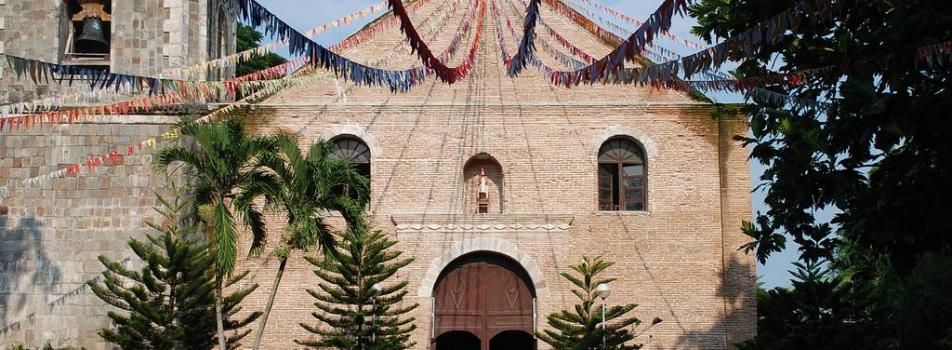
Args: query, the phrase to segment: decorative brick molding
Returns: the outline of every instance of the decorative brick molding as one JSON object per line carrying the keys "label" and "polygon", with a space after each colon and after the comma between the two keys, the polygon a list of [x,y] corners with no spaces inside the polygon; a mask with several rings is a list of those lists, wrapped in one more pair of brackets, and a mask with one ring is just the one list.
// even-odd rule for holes
{"label": "decorative brick molding", "polygon": [[604,142],[613,137],[618,136],[627,136],[635,139],[643,146],[648,160],[652,160],[656,158],[658,154],[658,149],[657,145],[652,138],[648,136],[648,134],[638,128],[622,125],[614,125],[608,127],[594,139],[591,148],[591,153],[593,158],[597,159],[599,149]]}
{"label": "decorative brick molding", "polygon": [[498,232],[568,232],[574,217],[568,214],[394,214],[390,217],[398,232],[415,231],[450,232],[470,232],[475,231]]}
{"label": "decorative brick molding", "polygon": [[422,297],[431,297],[433,289],[441,272],[454,260],[464,255],[475,252],[492,252],[506,256],[518,263],[525,269],[531,279],[538,298],[548,297],[550,293],[546,282],[540,269],[528,255],[520,251],[513,243],[497,238],[476,238],[459,241],[441,255],[432,261],[422,281],[417,296]]}

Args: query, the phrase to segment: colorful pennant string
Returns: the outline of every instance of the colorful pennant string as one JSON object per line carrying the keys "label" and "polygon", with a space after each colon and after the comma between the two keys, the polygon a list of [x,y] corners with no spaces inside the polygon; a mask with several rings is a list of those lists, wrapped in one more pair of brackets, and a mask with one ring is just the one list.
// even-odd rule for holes
{"label": "colorful pennant string", "polygon": [[[591,0],[580,0],[595,7],[613,16],[636,26],[641,26],[643,22],[626,15],[603,4],[597,1]],[[667,31],[663,31],[658,35],[667,38],[687,47],[697,49],[703,49],[707,46],[692,40],[681,38],[674,34]],[[592,14],[594,18],[606,23],[610,23],[608,27],[615,29],[620,29],[619,33],[625,32],[629,32],[629,31],[599,16]],[[575,6],[576,10],[582,8],[581,6]],[[576,5],[579,4],[573,0]]]}
{"label": "colorful pennant string", "polygon": [[[495,0],[492,1],[497,37],[501,51],[502,60],[507,61],[511,60],[506,50],[506,46],[502,28],[500,22],[504,19],[509,32],[514,42],[518,42],[518,35],[514,27],[510,18],[514,17],[508,10],[507,6],[500,6],[497,8]],[[577,69],[588,65],[554,48],[543,38],[537,38],[536,43],[540,44],[542,50],[565,66]],[[553,69],[545,66],[543,62],[535,57],[531,57],[529,63],[532,65],[544,69]],[[518,11],[513,2],[506,1],[514,11]],[[547,26],[541,18],[539,18],[539,23]],[[502,14],[498,9],[502,7]]]}
{"label": "colorful pennant string", "polygon": [[[653,14],[625,40],[620,43],[613,51],[585,68],[569,72],[561,71],[550,72],[550,82],[557,85],[569,86],[584,83],[593,83],[617,73],[623,66],[625,61],[632,61],[643,52],[647,44],[652,42],[657,33],[670,29],[672,17],[676,14],[684,15],[691,0],[665,0]],[[561,12],[569,11],[575,12],[557,0],[546,0],[547,5]],[[607,34],[600,27],[594,26],[593,31],[601,37]]]}
{"label": "colorful pennant string", "polygon": [[[40,111],[49,111],[62,108],[71,105],[102,101],[110,97],[125,97],[136,92],[126,88],[120,88],[120,91],[106,90],[78,91],[67,91],[63,95],[43,98],[0,106],[0,115],[5,116],[12,114],[34,113]],[[237,77],[231,80],[239,82],[276,79],[284,76],[303,67],[308,61],[308,57],[300,57],[274,67],[268,68]],[[331,50],[338,52],[348,49],[372,38],[383,30],[396,24],[398,20],[392,16],[387,16],[385,20],[378,21],[348,38],[332,46]],[[196,84],[207,85],[211,90],[220,91],[226,90],[223,82],[198,82],[184,85],[191,86]],[[406,8],[413,13],[433,0],[418,0]]]}
{"label": "colorful pennant string", "polygon": [[399,18],[401,30],[406,36],[413,51],[417,53],[423,64],[428,70],[432,72],[442,81],[451,84],[460,80],[467,76],[475,62],[481,40],[482,30],[486,13],[485,0],[477,0],[477,5],[479,10],[476,33],[467,57],[464,62],[455,67],[449,67],[434,54],[428,46],[421,38],[413,24],[401,0],[388,0],[389,4],[395,16]]}
{"label": "colorful pennant string", "polygon": [[184,105],[194,105],[216,99],[222,96],[234,97],[262,90],[274,90],[285,84],[284,79],[275,80],[238,82],[229,90],[210,90],[200,89],[195,91],[183,90],[179,92],[172,92],[156,96],[151,96],[101,105],[71,108],[62,110],[56,109],[38,113],[23,114],[31,111],[13,108],[10,115],[11,109],[3,108],[3,117],[0,117],[0,132],[15,132],[23,128],[61,124],[70,124],[96,116],[115,115],[125,115],[157,111]]}
{"label": "colorful pennant string", "polygon": [[[378,86],[385,86],[395,92],[404,92],[423,81],[428,75],[428,68],[414,68],[403,70],[388,70],[370,67],[350,60],[326,48],[299,32],[254,0],[236,0],[239,4],[241,17],[255,27],[263,27],[265,35],[270,35],[288,43],[289,53],[308,57],[310,64],[332,71],[336,74],[359,85]],[[402,13],[395,14],[406,16],[406,10],[401,5]]]}
{"label": "colorful pennant string", "polygon": [[[718,44],[682,58],[680,64],[683,69],[685,77],[689,77],[704,69],[717,69],[732,56],[748,56],[767,44],[774,44],[783,37],[786,32],[797,30],[803,20],[808,20],[820,22],[831,22],[833,15],[833,9],[828,0],[802,0],[792,7],[762,22],[743,32],[733,36]],[[671,63],[672,67],[678,63]]]}
{"label": "colorful pennant string", "polygon": [[[235,66],[240,63],[245,62],[257,56],[261,56],[287,45],[287,42],[281,41],[274,41],[254,48],[228,55],[224,57],[203,62],[190,66],[170,69],[165,71],[163,75],[171,77],[175,79],[193,79],[197,76],[205,76],[211,69],[223,67]],[[304,32],[304,35],[312,38],[320,34],[329,30],[343,25],[347,25],[370,15],[382,11],[388,7],[385,0],[371,6],[346,15],[317,27],[312,28]]]}
{"label": "colorful pennant string", "polygon": [[[93,170],[98,166],[114,164],[119,164],[119,155],[134,156],[150,150],[154,150],[158,140],[173,140],[179,137],[178,130],[170,130],[162,133],[159,137],[151,137],[126,147],[124,153],[120,150],[107,151],[103,153],[109,161],[104,160],[103,156],[85,157],[82,162],[68,165],[58,170],[49,173],[19,181],[22,186],[31,187],[49,180],[70,176],[79,176],[83,168]],[[196,120],[200,122],[206,122],[214,120],[254,101],[258,101],[273,95],[283,89],[275,87],[261,90],[247,95],[243,98],[218,109]],[[303,70],[281,80],[285,82],[284,88],[326,80],[333,76],[327,72],[322,71],[312,75],[313,70]],[[431,36],[435,36],[456,11],[460,1],[453,1],[449,11],[443,11],[443,15],[431,23],[432,17],[428,17],[420,24],[425,24],[424,28]],[[388,61],[396,55],[408,53],[397,51],[392,51],[374,62],[374,64],[380,64]],[[10,186],[0,186],[0,200],[10,197]],[[298,135],[308,126],[304,124]]]}
{"label": "colorful pennant string", "polygon": [[[82,107],[64,111],[59,110],[90,95],[102,97],[111,93],[116,95],[133,93],[135,89],[129,89],[130,84],[119,85],[127,87],[115,90],[95,90],[88,92],[69,92],[63,97],[50,97],[27,102],[0,106],[0,131],[13,131],[32,126],[66,122],[71,123],[81,118],[87,118],[94,115],[125,114],[136,112],[147,112],[152,110],[189,102],[197,103],[222,96],[235,97],[240,92],[242,96],[261,89],[276,90],[281,83],[279,78],[301,69],[308,62],[307,57],[302,57],[278,66],[258,71],[225,82],[177,80],[177,84],[164,84],[171,92],[158,96],[97,106]],[[57,65],[39,61],[16,58],[23,75],[27,70],[46,71],[55,71]],[[360,43],[359,41],[345,41],[346,43],[333,46],[334,50],[343,50]],[[378,28],[397,23],[391,15],[388,21],[379,21],[369,28]],[[411,11],[416,11],[431,0],[420,0],[407,8]],[[366,39],[381,31],[370,31],[371,35],[366,33],[361,36]],[[24,115],[16,116],[20,114],[34,113],[40,111],[47,111],[42,114]],[[458,1],[453,1],[454,11]],[[148,77],[138,77],[149,79],[160,79]],[[32,67],[50,67],[48,68],[30,68]],[[77,72],[81,75],[89,72]],[[43,75],[34,75],[39,79]]]}

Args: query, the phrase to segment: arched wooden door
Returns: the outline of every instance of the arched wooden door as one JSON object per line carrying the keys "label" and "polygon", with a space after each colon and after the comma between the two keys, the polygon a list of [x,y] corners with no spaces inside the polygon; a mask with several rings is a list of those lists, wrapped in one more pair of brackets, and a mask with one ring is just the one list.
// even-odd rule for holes
{"label": "arched wooden door", "polygon": [[[495,254],[479,253],[461,257],[449,265],[441,274],[434,288],[434,339],[450,332],[468,332],[479,338],[481,350],[490,350],[490,342],[495,336],[505,332],[517,331],[532,334],[534,329],[534,304],[535,292],[527,273],[519,264],[505,257]],[[534,345],[528,348],[524,346],[525,342],[519,342],[511,350],[527,350],[534,349]],[[449,345],[441,342],[441,346]],[[497,347],[505,344],[496,344]]]}

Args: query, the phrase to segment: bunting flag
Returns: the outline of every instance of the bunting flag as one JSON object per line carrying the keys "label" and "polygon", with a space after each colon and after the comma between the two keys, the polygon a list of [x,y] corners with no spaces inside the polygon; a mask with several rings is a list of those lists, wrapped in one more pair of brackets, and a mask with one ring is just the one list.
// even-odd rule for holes
{"label": "bunting flag", "polygon": [[391,8],[395,16],[399,18],[401,30],[407,38],[412,51],[416,52],[422,63],[429,71],[434,73],[441,81],[451,84],[456,82],[466,77],[474,64],[477,55],[482,33],[486,11],[485,0],[477,0],[477,5],[479,9],[478,19],[476,27],[476,33],[467,57],[464,62],[455,67],[449,67],[434,54],[428,46],[422,39],[413,24],[401,0],[388,0]]}
{"label": "bunting flag", "polygon": [[[784,105],[799,109],[808,108],[827,108],[830,104],[816,100],[800,98],[795,96],[790,96],[766,89],[757,85],[748,84],[743,82],[735,82],[733,77],[716,70],[705,69],[700,72],[709,80],[703,81],[687,81],[673,80],[666,84],[655,84],[656,87],[669,87],[685,91],[723,91],[743,93],[746,98],[755,98],[767,101],[776,105]],[[655,46],[654,49],[662,53],[658,55],[648,50],[647,54],[657,61],[680,60],[682,56],[661,46]],[[622,28],[617,28],[621,34],[627,34],[626,30]],[[587,12],[591,16],[595,16],[592,12]]]}
{"label": "bunting flag", "polygon": [[[641,26],[643,22],[626,15],[603,4],[598,1],[590,0],[580,0],[595,7],[596,8],[624,21],[637,26]],[[681,38],[674,34],[667,31],[661,31],[659,35],[674,41],[686,47],[697,49],[705,49],[707,46],[692,40]],[[608,24],[610,28],[621,30],[618,33],[631,32],[599,16],[592,14],[592,18],[595,18],[603,22]],[[579,9],[583,8],[574,0],[571,1],[575,4],[574,8]]]}
{"label": "bunting flag", "polygon": [[920,47],[918,51],[919,59],[917,63],[921,65],[924,64],[931,67],[932,66],[950,63],[949,57],[950,59],[949,53],[952,53],[952,41],[948,41]]}
{"label": "bunting flag", "polygon": [[[555,71],[549,72],[549,79],[553,84],[566,86],[577,85],[583,83],[593,83],[615,74],[623,67],[625,61],[632,61],[643,52],[648,43],[651,43],[657,34],[670,28],[672,18],[675,14],[684,15],[691,0],[664,0],[657,10],[638,28],[625,40],[620,43],[613,51],[590,65],[581,69],[569,72],[561,71]],[[557,0],[546,0],[547,5],[558,11],[575,13],[577,17],[585,17],[578,14]],[[601,37],[611,35],[593,23],[592,31]]]}
{"label": "bunting flag", "polygon": [[8,66],[15,72],[18,79],[28,75],[35,84],[42,82],[49,84],[51,80],[59,85],[65,81],[70,87],[75,82],[89,85],[90,89],[114,89],[118,91],[123,88],[129,91],[142,91],[148,89],[150,94],[164,92],[164,88],[168,85],[174,85],[174,81],[151,77],[147,77],[114,73],[102,68],[88,68],[80,66],[64,65],[29,59],[7,54]]}
{"label": "bunting flag", "polygon": [[240,82],[257,80],[261,78],[279,78],[303,67],[306,61],[298,62],[270,68],[228,81],[196,81],[165,79],[152,77],[113,73],[101,68],[94,69],[77,66],[59,64],[7,55],[8,64],[16,74],[18,79],[28,75],[35,84],[46,83],[66,84],[71,87],[75,83],[88,84],[91,90],[110,90],[116,93],[142,93],[147,91],[151,96],[173,93],[188,95],[209,94],[209,93],[233,95],[239,88]]}
{"label": "bunting flag", "polygon": [[[286,41],[273,41],[257,47],[232,54],[220,58],[199,63],[191,66],[175,68],[167,70],[162,74],[176,79],[193,79],[197,76],[204,76],[212,69],[223,67],[235,66],[240,63],[245,62],[255,57],[264,55],[287,45]],[[387,7],[386,1],[382,1],[367,8],[362,9],[316,27],[310,29],[304,32],[305,35],[311,38],[329,30],[343,25],[347,25],[370,15],[381,11]]]}
{"label": "bunting flag", "polygon": [[[388,70],[370,67],[350,60],[322,46],[296,30],[254,0],[235,0],[240,6],[240,16],[254,27],[263,27],[265,35],[270,35],[287,42],[290,54],[307,56],[310,64],[332,71],[339,76],[360,85],[377,86],[385,86],[395,92],[405,92],[426,79],[429,71],[427,67],[402,70]],[[394,13],[407,17],[406,9],[400,5],[401,13]]]}
{"label": "bunting flag", "polygon": [[[377,34],[401,22],[396,16],[391,15],[385,17],[368,28],[363,29],[354,34],[353,35],[330,47],[331,51],[339,52],[355,46],[373,37]],[[433,0],[418,0],[406,6],[408,12],[413,13],[421,7],[432,1]]]}
{"label": "bunting flag", "polygon": [[[574,20],[579,24],[593,32],[601,39],[614,46],[620,44],[623,40],[614,33],[616,33],[626,36],[630,35],[631,31],[603,18],[593,12],[586,9],[582,6],[579,6],[577,2],[573,2],[577,6],[559,6],[558,10],[562,10],[563,14]],[[642,55],[653,58],[658,61],[664,61],[677,58],[672,56],[676,54],[654,42],[649,42],[643,50]],[[676,37],[668,32],[662,31],[658,36],[671,39]],[[610,28],[607,31],[592,21],[593,17]],[[696,44],[701,48],[705,48],[707,46]],[[579,17],[578,12],[584,13]],[[639,25],[643,22],[635,21]]]}
{"label": "bunting flag", "polygon": [[[505,49],[505,41],[502,28],[500,23],[503,18],[506,22],[506,25],[513,41],[518,42],[518,35],[510,19],[513,15],[508,10],[507,6],[498,6],[502,8],[502,14],[496,6],[496,1],[493,0],[492,3],[496,21],[495,22],[497,37],[501,49],[502,59],[507,62],[511,59]],[[565,66],[578,69],[587,65],[586,63],[580,61],[569,55],[557,50],[543,38],[537,38],[536,43],[540,44],[542,50]],[[535,57],[530,59],[530,64],[543,69],[551,69]],[[513,2],[506,1],[514,11],[518,11]],[[543,20],[539,17],[539,23],[548,28]]]}
{"label": "bunting flag", "polygon": [[[439,61],[445,64],[458,50],[459,46],[463,41],[464,38],[468,37],[472,27],[472,22],[476,14],[476,10],[480,6],[471,6],[464,18],[460,23],[456,31],[456,33],[445,50],[438,57]],[[451,11],[455,11],[455,7],[456,3],[454,3],[454,7]]]}
{"label": "bunting flag", "polygon": [[[6,131],[11,132],[33,126],[60,124],[64,123],[68,124],[95,116],[108,115],[118,115],[152,111],[188,103],[203,103],[221,96],[236,97],[240,91],[240,96],[247,96],[258,91],[276,91],[285,87],[290,83],[283,79],[243,81],[248,77],[244,76],[230,82],[230,89],[201,89],[194,91],[183,89],[184,93],[171,93],[163,95],[102,105],[73,108],[66,110],[60,110],[52,108],[49,112],[26,115],[18,115],[10,116],[10,114],[32,113],[37,109],[25,108],[26,104],[0,108],[4,115],[0,119],[0,132]],[[454,14],[461,1],[451,1],[450,11],[441,11],[442,15],[437,22],[431,22],[432,17],[427,17],[424,21],[427,25],[425,29],[432,33],[438,29],[433,25],[444,26],[449,17]],[[440,56],[449,59],[455,55],[455,51],[449,52],[449,49]],[[278,67],[285,73],[290,73],[289,68],[285,67]],[[305,72],[311,72],[307,66],[303,66]],[[326,78],[330,74],[324,74],[321,79]],[[301,73],[301,68],[296,71]],[[297,80],[303,79],[298,76]]]}
{"label": "bunting flag", "polygon": [[[573,44],[557,31],[549,25],[540,17],[538,20],[545,30],[545,32],[578,59],[559,51],[550,45],[546,40],[541,38],[537,41],[545,52],[565,66],[577,70],[595,62],[595,58]],[[586,21],[590,24],[587,28],[594,33],[606,33],[612,37],[599,37],[604,41],[614,47],[621,43],[623,40],[606,31],[597,29],[598,27],[583,17],[576,16],[576,22],[586,28]],[[645,49],[642,53],[642,55],[658,61],[662,61],[674,58],[680,58],[675,53],[660,47],[655,48],[659,53],[649,49]],[[506,6],[501,6],[505,13],[507,25],[511,31],[514,31],[511,22],[508,18],[510,15]],[[516,7],[515,0],[506,1],[511,9],[517,12],[520,10]],[[554,71],[555,69],[542,65],[536,65],[544,71]],[[526,0],[522,0],[523,4],[527,6]]]}
{"label": "bunting flag", "polygon": [[[125,164],[124,157],[133,156],[156,150],[160,142],[176,141],[180,136],[178,130],[174,129],[162,133],[157,137],[150,137],[122,148],[105,152],[101,155],[87,156],[79,163],[70,164],[58,170],[38,176],[21,180],[20,185],[24,187],[32,187],[50,180],[71,176],[79,176],[85,168],[89,174],[94,174],[97,167],[104,166]],[[326,73],[322,76],[313,75],[306,77],[299,76],[289,77],[283,80],[289,85],[302,83],[306,79],[314,79],[325,78],[330,75]],[[264,92],[273,93],[277,90],[266,89],[255,93],[244,98],[239,101],[244,102],[261,97]],[[222,114],[223,107],[199,119],[202,122],[211,120]],[[0,187],[0,192],[9,193],[9,186]],[[310,72],[301,71],[300,76]],[[235,106],[236,102],[225,107]],[[235,108],[229,108],[229,112]]]}
{"label": "bunting flag", "polygon": [[731,57],[740,55],[749,56],[766,44],[774,44],[783,37],[787,31],[796,31],[804,19],[820,22],[832,22],[833,12],[829,0],[802,0],[797,4],[765,21],[761,22],[749,29],[727,39],[723,42],[683,58],[680,63],[684,72],[684,76],[689,77],[704,69],[716,69]]}
{"label": "bunting flag", "polygon": [[[22,180],[18,183],[24,186],[34,186],[49,180],[70,176],[79,176],[84,168],[92,170],[103,164],[110,165],[101,157],[86,157],[82,162],[68,165],[62,169],[38,176]],[[216,110],[196,120],[198,122],[209,122],[234,111],[241,107],[275,94],[282,89],[275,87],[254,92],[241,99]],[[139,155],[156,147],[159,141],[173,141],[180,136],[179,131],[174,129],[162,133],[157,137],[151,137],[126,147],[124,155],[129,156]],[[323,70],[312,75],[313,70],[302,70],[284,79],[287,83],[285,87],[307,84],[330,79],[333,75]],[[440,17],[431,22],[435,18],[427,17],[422,23],[429,36],[436,36],[455,12],[461,1],[453,1],[449,11],[444,11]],[[410,54],[398,50],[394,50],[376,60],[373,64],[382,64],[401,54]],[[116,164],[121,153],[121,149],[105,152],[106,158]],[[0,186],[0,200],[10,197],[10,186]],[[305,123],[297,133],[301,135],[310,123]],[[339,94],[338,99],[345,98],[346,94]]]}
{"label": "bunting flag", "polygon": [[[548,73],[550,82],[554,84],[568,87],[582,83],[594,83],[597,79],[607,83],[648,85],[659,81],[664,82],[678,77],[679,72],[683,71],[685,78],[706,69],[716,69],[728,59],[727,52],[736,52],[748,54],[755,50],[765,43],[773,43],[780,39],[786,30],[793,30],[797,28],[802,17],[809,13],[814,13],[810,9],[815,8],[811,5],[814,1],[822,3],[828,0],[803,0],[799,4],[768,20],[760,23],[752,28],[719,44],[683,58],[649,66],[622,71],[614,70],[608,75],[599,75],[605,69],[597,70],[598,63],[592,66],[597,68],[593,71],[583,71],[567,72],[553,71]],[[830,14],[829,7],[822,5],[818,7],[821,18],[827,18]]]}
{"label": "bunting flag", "polygon": [[19,78],[29,76],[34,83],[46,82],[67,83],[71,86],[75,82],[87,83],[91,89],[111,89],[118,91],[142,92],[147,90],[150,95],[163,94],[168,90],[181,92],[179,89],[233,91],[235,82],[253,80],[286,75],[306,64],[316,64],[342,75],[355,82],[371,85],[387,85],[394,91],[406,91],[415,83],[424,79],[427,73],[421,69],[413,69],[401,71],[388,71],[364,66],[346,59],[324,48],[307,37],[288,26],[253,0],[241,0],[243,12],[246,18],[257,19],[252,21],[255,26],[259,25],[264,21],[268,22],[267,30],[271,34],[276,34],[288,43],[293,53],[307,53],[306,58],[296,60],[233,80],[223,82],[193,81],[113,73],[103,69],[96,69],[77,66],[63,65],[7,55],[9,64]]}
{"label": "bunting flag", "polygon": [[531,63],[538,62],[534,55],[535,48],[534,43],[536,35],[535,30],[538,20],[540,17],[539,4],[540,0],[531,0],[527,7],[523,25],[523,34],[519,42],[515,55],[505,62],[507,66],[507,74],[511,77],[516,77]]}
{"label": "bunting flag", "polygon": [[762,99],[773,104],[791,106],[795,108],[828,108],[831,103],[787,95],[762,88],[769,85],[783,85],[793,87],[815,78],[826,77],[847,72],[851,66],[883,65],[901,54],[911,53],[917,66],[924,68],[933,68],[952,61],[952,40],[928,45],[901,52],[892,52],[881,54],[874,58],[866,59],[793,72],[756,77],[746,77],[738,79],[721,79],[721,73],[713,72],[707,72],[703,73],[715,79],[703,81],[690,81],[672,80],[651,82],[652,86],[679,89],[695,89],[708,92],[712,90],[744,93],[746,96]]}
{"label": "bunting flag", "polygon": [[[97,89],[89,91],[67,91],[62,95],[9,104],[0,106],[0,115],[5,116],[12,114],[20,114],[54,110],[77,104],[85,104],[91,102],[98,102],[117,97],[127,97],[131,94],[135,95],[137,91],[125,91],[128,89],[119,89],[123,91],[101,90]],[[271,80],[280,78],[300,69],[309,62],[307,57],[300,57],[274,67],[263,69],[230,80],[239,82],[263,80]],[[397,23],[396,17],[390,16],[386,20],[380,21],[331,47],[335,51],[345,50],[373,37],[387,27]],[[420,0],[407,7],[408,11],[414,12],[433,0]],[[205,82],[196,84],[211,85],[210,90],[221,91],[225,90],[223,82]],[[185,86],[195,85],[190,83]],[[453,4],[455,6],[458,1]]]}
{"label": "bunting flag", "polygon": [[203,103],[221,96],[235,97],[239,94],[246,95],[255,91],[266,90],[275,90],[285,85],[285,79],[263,81],[237,82],[233,88],[226,90],[205,90],[178,92],[172,92],[162,95],[145,97],[101,105],[88,106],[65,109],[51,108],[38,113],[33,110],[18,107],[10,108],[4,106],[1,110],[3,115],[0,119],[0,132],[15,132],[23,128],[42,126],[51,126],[57,124],[70,124],[97,116],[114,115],[125,115],[155,111],[177,106]]}

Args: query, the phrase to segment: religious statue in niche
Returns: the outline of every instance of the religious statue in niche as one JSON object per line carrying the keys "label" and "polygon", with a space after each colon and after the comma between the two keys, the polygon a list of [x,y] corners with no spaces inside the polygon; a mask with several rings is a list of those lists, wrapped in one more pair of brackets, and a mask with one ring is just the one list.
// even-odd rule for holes
{"label": "religious statue in niche", "polygon": [[489,212],[489,191],[487,183],[487,177],[485,172],[485,168],[480,167],[479,183],[477,197],[477,214],[485,214]]}
{"label": "religious statue in niche", "polygon": [[463,213],[470,214],[503,214],[502,206],[504,202],[503,183],[503,173],[499,163],[486,154],[479,154],[465,164],[463,172],[463,182],[464,186],[461,190],[462,198]]}

